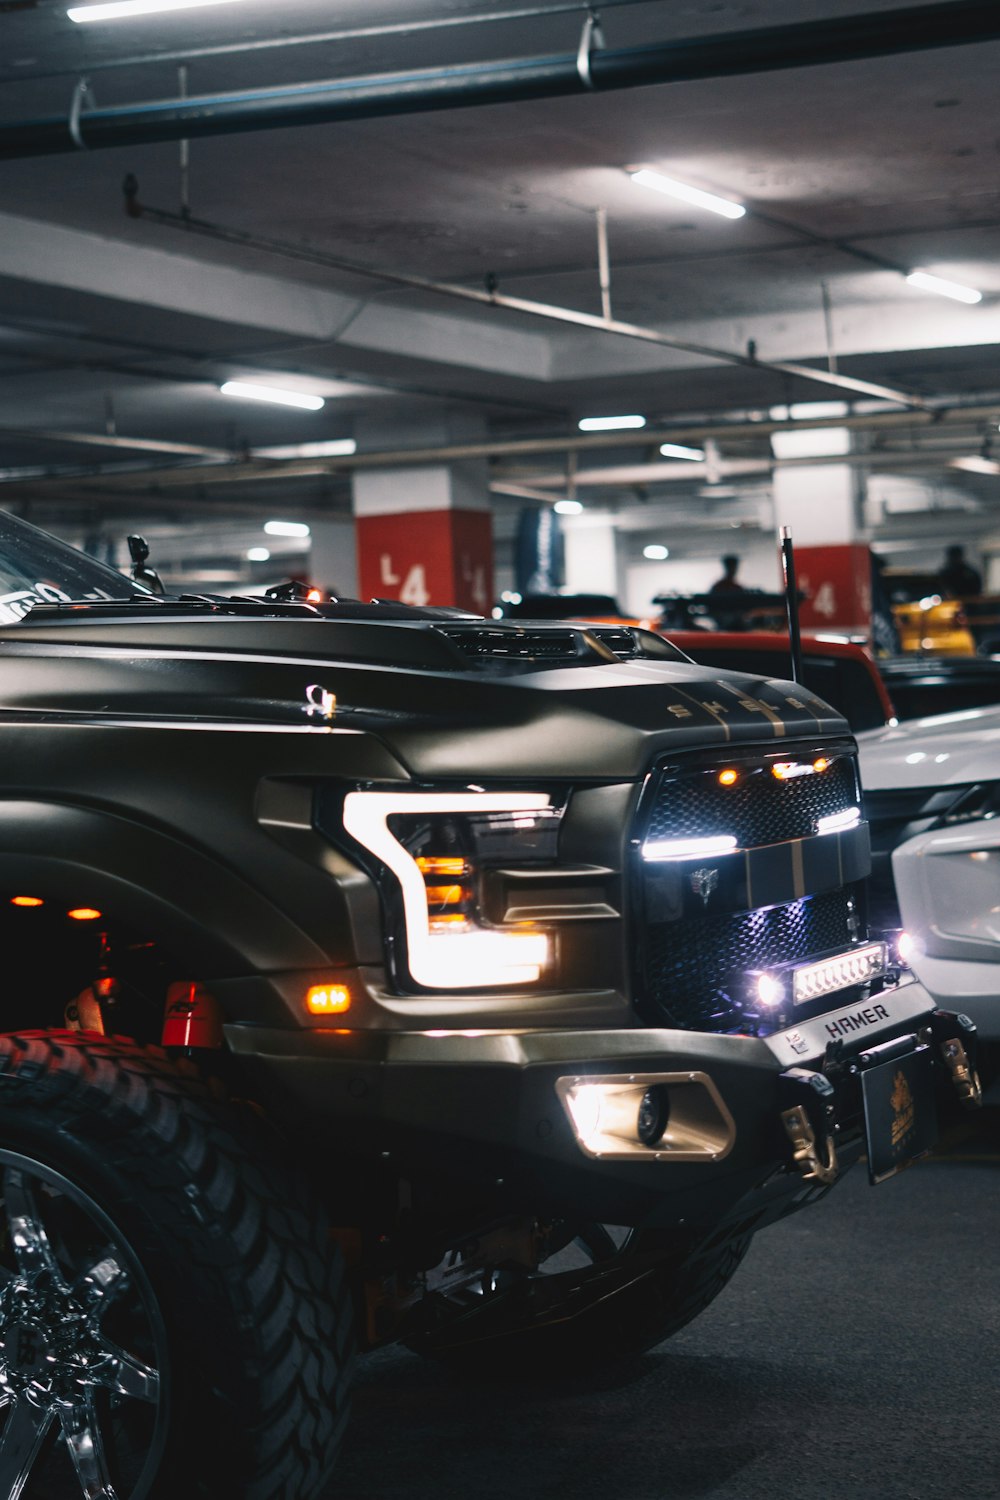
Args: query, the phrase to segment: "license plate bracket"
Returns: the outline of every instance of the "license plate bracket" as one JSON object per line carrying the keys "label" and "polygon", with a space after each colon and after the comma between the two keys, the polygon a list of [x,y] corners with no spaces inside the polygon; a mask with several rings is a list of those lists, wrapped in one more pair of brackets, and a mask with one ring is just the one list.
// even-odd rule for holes
{"label": "license plate bracket", "polygon": [[[916,1044],[909,1050],[900,1053],[897,1044],[889,1043],[885,1049],[877,1048],[862,1056],[861,1082],[866,1134],[869,1176],[872,1185],[886,1180],[931,1151],[939,1137],[931,1049],[923,1044]],[[880,1060],[879,1053],[896,1053]]]}

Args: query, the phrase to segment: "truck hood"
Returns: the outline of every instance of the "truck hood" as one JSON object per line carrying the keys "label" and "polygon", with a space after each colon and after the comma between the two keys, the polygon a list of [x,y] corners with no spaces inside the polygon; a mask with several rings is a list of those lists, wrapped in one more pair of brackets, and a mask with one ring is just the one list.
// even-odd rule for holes
{"label": "truck hood", "polygon": [[4,717],[203,728],[262,729],[314,734],[363,733],[376,737],[408,774],[418,778],[500,776],[634,778],[663,750],[848,735],[846,723],[832,708],[795,684],[697,666],[653,638],[647,648],[626,632],[614,631],[620,657],[584,626],[523,627],[489,622],[273,618],[249,619],[220,614],[197,619],[163,608],[111,618],[68,608],[0,630],[0,711]]}
{"label": "truck hood", "polygon": [[878,791],[967,784],[971,782],[1000,779],[1000,706],[960,711],[907,722],[891,728],[867,731],[858,734],[862,783],[865,789]]}

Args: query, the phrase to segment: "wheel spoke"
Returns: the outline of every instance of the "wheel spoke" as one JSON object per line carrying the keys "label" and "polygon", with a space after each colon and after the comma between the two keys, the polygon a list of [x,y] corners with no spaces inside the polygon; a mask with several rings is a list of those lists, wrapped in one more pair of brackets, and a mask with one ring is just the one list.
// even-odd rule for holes
{"label": "wheel spoke", "polygon": [[26,1277],[45,1271],[49,1272],[59,1287],[64,1288],[65,1283],[40,1216],[33,1191],[25,1174],[18,1168],[10,1167],[4,1172],[3,1193],[11,1241],[20,1271]]}
{"label": "wheel spoke", "polygon": [[13,1401],[9,1416],[0,1436],[0,1500],[19,1500],[41,1446],[52,1422],[52,1412],[32,1406],[23,1396]]}
{"label": "wheel spoke", "polygon": [[95,1384],[121,1395],[154,1404],[158,1401],[160,1384],[158,1372],[107,1339],[102,1339],[102,1348],[104,1358],[99,1367],[89,1376]]}
{"label": "wheel spoke", "polygon": [[128,1273],[118,1259],[109,1254],[91,1266],[78,1277],[73,1287],[73,1295],[88,1309],[100,1308],[101,1315],[115,1298],[127,1289],[130,1283]]}
{"label": "wheel spoke", "polygon": [[116,1500],[116,1495],[108,1470],[98,1419],[90,1400],[60,1414],[63,1436],[81,1487],[85,1500]]}

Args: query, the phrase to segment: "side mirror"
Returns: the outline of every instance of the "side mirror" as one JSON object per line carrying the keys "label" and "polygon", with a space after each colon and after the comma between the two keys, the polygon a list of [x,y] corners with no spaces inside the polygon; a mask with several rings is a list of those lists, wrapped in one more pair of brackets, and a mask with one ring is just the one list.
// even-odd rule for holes
{"label": "side mirror", "polygon": [[164,586],[157,572],[146,565],[150,550],[145,538],[140,535],[128,535],[127,542],[133,565],[132,576],[134,580],[141,583],[158,595],[164,595]]}

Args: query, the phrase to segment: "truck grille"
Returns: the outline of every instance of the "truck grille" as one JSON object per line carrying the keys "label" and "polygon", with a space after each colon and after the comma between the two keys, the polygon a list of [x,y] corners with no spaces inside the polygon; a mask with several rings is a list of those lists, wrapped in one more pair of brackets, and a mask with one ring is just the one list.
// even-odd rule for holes
{"label": "truck grille", "polygon": [[[644,1008],[660,1023],[696,1030],[766,1032],[779,1018],[756,1014],[748,973],[841,950],[863,937],[864,883],[820,886],[789,902],[784,891],[767,902],[754,887],[755,908],[739,905],[738,883],[728,882],[718,858],[678,856],[677,864],[666,865],[640,860],[640,900],[635,910],[646,913],[639,943],[639,991]],[[816,837],[820,820],[857,807],[859,796],[854,745],[843,741],[835,745],[797,745],[737,752],[730,758],[665,761],[654,768],[639,817],[638,844],[733,837],[739,850],[753,850]],[[813,765],[822,757],[828,766],[812,774],[775,776],[774,764]],[[675,905],[654,895],[665,870],[674,871]],[[719,782],[722,770],[737,771],[732,786]],[[787,857],[776,850],[766,856],[783,866]]]}
{"label": "truck grille", "polygon": [[702,915],[651,926],[647,933],[646,988],[648,999],[672,1024],[687,1029],[728,1030],[743,1022],[745,972],[784,962],[795,961],[848,946],[854,939],[850,926],[855,890],[844,888],[781,906],[722,916]]}
{"label": "truck grille", "polygon": [[654,799],[646,838],[652,840],[734,834],[739,848],[751,848],[815,834],[818,820],[857,805],[858,797],[854,760],[843,754],[822,773],[778,781],[767,764],[743,766],[734,760],[740,779],[731,787],[719,786],[717,766],[663,773]]}

